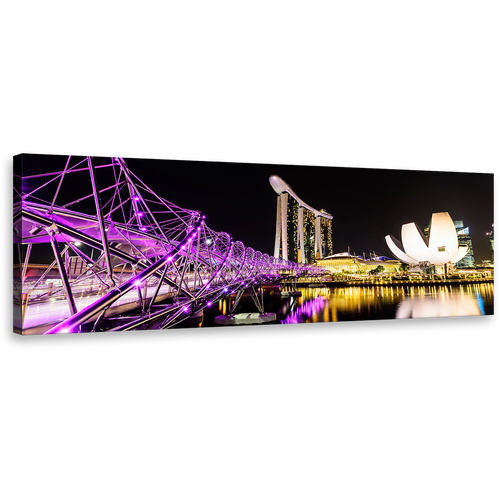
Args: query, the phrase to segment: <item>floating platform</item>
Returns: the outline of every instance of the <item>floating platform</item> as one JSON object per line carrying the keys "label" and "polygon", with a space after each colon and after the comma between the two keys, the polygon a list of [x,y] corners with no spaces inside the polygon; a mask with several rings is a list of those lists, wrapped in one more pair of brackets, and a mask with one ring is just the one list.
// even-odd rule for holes
{"label": "floating platform", "polygon": [[297,297],[302,296],[302,292],[300,291],[276,291],[275,294],[276,296],[287,297]]}
{"label": "floating platform", "polygon": [[239,325],[246,325],[261,324],[271,322],[276,320],[276,313],[265,313],[261,314],[257,312],[251,313],[240,313],[228,316],[224,315],[219,315],[214,318],[214,324],[224,326]]}

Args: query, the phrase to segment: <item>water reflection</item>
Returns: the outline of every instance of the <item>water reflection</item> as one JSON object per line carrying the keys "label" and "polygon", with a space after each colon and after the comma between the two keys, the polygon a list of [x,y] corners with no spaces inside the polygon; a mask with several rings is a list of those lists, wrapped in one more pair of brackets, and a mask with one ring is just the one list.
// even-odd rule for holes
{"label": "water reflection", "polygon": [[439,297],[430,294],[425,296],[419,296],[410,298],[406,298],[398,304],[396,315],[397,319],[410,318],[439,317],[444,316],[473,316],[482,314],[477,299],[470,296],[455,296],[442,292]]}
{"label": "water reflection", "polygon": [[[290,310],[292,311],[281,322],[285,324],[302,323],[306,318],[310,318],[314,321],[317,321],[318,313],[323,312],[325,308],[325,304],[328,300],[327,297],[321,295],[307,301],[300,305],[296,303],[296,307],[293,307],[295,302],[292,297]],[[328,321],[327,319],[322,321]]]}
{"label": "water reflection", "polygon": [[286,324],[293,323],[328,322],[370,319],[392,319],[457,316],[493,315],[493,303],[494,287],[492,283],[456,286],[374,287],[352,287],[332,289],[327,288],[301,289],[302,297],[285,300],[278,314],[279,321]]}

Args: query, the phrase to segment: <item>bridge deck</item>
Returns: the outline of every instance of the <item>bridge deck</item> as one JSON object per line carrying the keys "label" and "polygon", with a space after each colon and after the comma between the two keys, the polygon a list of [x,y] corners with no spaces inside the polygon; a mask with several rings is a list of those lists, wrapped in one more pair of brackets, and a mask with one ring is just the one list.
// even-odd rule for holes
{"label": "bridge deck", "polygon": [[[65,298],[60,298],[43,302],[31,304],[27,306],[23,327],[23,334],[39,334],[48,330],[53,326],[70,317],[70,312],[68,304]],[[137,290],[132,290],[118,299],[108,311],[107,316],[128,312],[140,306]],[[95,294],[82,297],[75,297],[75,303],[78,311],[82,310],[99,299],[101,295],[97,293]],[[170,286],[165,285],[160,288],[156,302],[164,300],[172,295],[172,290]],[[147,290],[141,289],[143,298],[152,298],[156,288],[151,286]],[[20,329],[20,324],[14,326]]]}

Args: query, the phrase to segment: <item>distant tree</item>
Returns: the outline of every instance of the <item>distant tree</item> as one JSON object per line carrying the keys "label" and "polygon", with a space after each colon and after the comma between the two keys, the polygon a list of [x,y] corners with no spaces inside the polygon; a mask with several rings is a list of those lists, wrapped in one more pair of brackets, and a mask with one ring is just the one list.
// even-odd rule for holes
{"label": "distant tree", "polygon": [[402,263],[400,267],[399,266],[399,271],[402,272],[407,272],[410,268],[409,264],[405,263]]}
{"label": "distant tree", "polygon": [[369,270],[369,274],[374,275],[381,273],[385,271],[385,268],[383,266],[379,265],[373,269],[370,272]]}

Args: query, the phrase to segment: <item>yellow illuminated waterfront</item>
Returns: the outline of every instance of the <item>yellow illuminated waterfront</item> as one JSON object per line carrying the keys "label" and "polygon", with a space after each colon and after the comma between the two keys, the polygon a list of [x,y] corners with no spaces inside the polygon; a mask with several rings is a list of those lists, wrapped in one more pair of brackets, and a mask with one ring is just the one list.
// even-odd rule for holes
{"label": "yellow illuminated waterfront", "polygon": [[434,286],[387,287],[386,286],[331,288],[301,288],[302,296],[292,300],[290,305],[284,313],[281,322],[290,323],[328,322],[373,319],[394,319],[463,316],[476,316],[493,314],[493,305],[494,285],[491,283],[454,286],[448,285]]}

